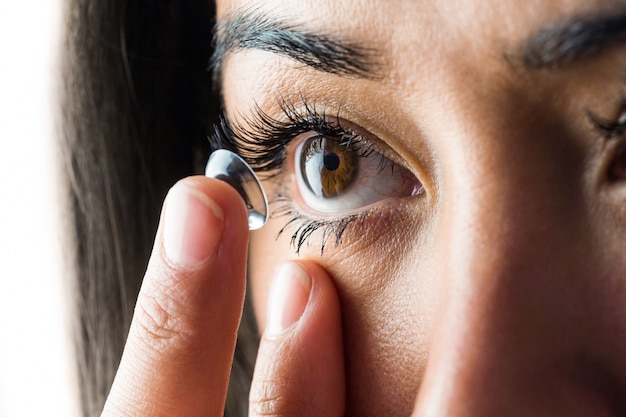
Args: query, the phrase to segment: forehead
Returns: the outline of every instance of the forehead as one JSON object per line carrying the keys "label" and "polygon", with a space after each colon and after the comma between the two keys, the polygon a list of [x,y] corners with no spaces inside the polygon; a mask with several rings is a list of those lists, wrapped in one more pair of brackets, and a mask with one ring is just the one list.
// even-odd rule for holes
{"label": "forehead", "polygon": [[412,52],[404,49],[411,45],[411,50],[454,45],[470,39],[475,46],[487,39],[504,42],[518,38],[552,21],[587,12],[597,12],[616,7],[624,7],[623,2],[611,0],[438,0],[423,1],[403,0],[266,0],[262,2],[245,0],[218,0],[218,19],[241,11],[258,11],[294,24],[302,24],[316,30],[371,43],[389,51]]}
{"label": "forehead", "polygon": [[[607,0],[555,0],[551,1],[481,0],[396,1],[390,2],[366,0],[322,1],[296,0],[272,0],[261,2],[237,0],[218,0],[218,22],[229,22],[236,16],[245,15],[275,20],[308,32],[321,34],[370,49],[387,81],[419,79],[421,86],[429,84],[425,76],[441,72],[441,68],[473,68],[480,67],[481,71],[504,74],[510,71],[508,58],[522,56],[530,36],[563,23],[572,26],[567,20],[601,15],[624,14],[624,3]],[[412,89],[414,85],[404,85],[402,89]]]}

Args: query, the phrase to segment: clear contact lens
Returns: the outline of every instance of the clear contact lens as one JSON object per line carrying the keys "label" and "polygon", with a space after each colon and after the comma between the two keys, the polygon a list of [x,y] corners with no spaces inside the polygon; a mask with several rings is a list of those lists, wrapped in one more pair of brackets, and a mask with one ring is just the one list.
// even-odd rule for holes
{"label": "clear contact lens", "polygon": [[213,152],[210,156],[206,166],[205,175],[225,182],[235,188],[241,196],[246,204],[248,209],[248,221],[250,230],[255,230],[260,228],[266,223],[269,213],[267,198],[259,180],[250,166],[238,155],[230,151],[224,149],[220,149]]}

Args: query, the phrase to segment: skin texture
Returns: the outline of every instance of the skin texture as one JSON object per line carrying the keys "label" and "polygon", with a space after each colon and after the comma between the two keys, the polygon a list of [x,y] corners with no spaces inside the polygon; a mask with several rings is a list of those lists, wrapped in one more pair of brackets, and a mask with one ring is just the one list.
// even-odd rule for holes
{"label": "skin texture", "polygon": [[[332,240],[320,255],[321,232],[314,233],[297,255],[290,243],[291,229],[275,238],[290,218],[275,215],[264,229],[251,233],[248,270],[259,327],[266,332],[262,340],[251,393],[251,416],[617,416],[626,414],[626,198],[624,136],[606,140],[589,121],[588,111],[607,119],[618,118],[625,87],[626,50],[622,47],[554,69],[527,69],[518,59],[527,38],[545,26],[582,13],[609,11],[620,2],[579,0],[563,1],[477,1],[395,2],[278,0],[259,2],[218,0],[218,20],[250,7],[307,29],[371,47],[376,53],[376,76],[365,79],[324,73],[274,53],[243,49],[224,55],[221,79],[225,108],[230,118],[244,120],[257,104],[266,114],[281,118],[277,97],[306,97],[376,138],[390,158],[410,171],[423,184],[423,192],[413,197],[392,197],[374,204],[365,220],[349,224],[338,246]],[[186,234],[158,233],[153,258],[144,280],[123,360],[104,415],[221,415],[235,335],[244,293],[247,236],[245,209],[232,189],[207,178],[190,178],[175,186],[193,190],[223,215],[217,220],[204,211],[164,217],[161,228],[177,230],[188,220],[199,226]],[[263,183],[269,196],[287,192],[295,209],[308,216],[316,215],[303,202],[295,180],[291,145],[282,175]],[[199,242],[180,259],[203,259],[193,266],[171,262],[162,248],[179,247],[181,242]],[[297,269],[276,269],[290,259]]]}
{"label": "skin texture", "polygon": [[[332,244],[319,256],[320,233],[313,235],[298,257],[314,260],[330,271],[341,299],[347,378],[347,415],[376,416],[434,415],[623,415],[626,380],[625,250],[624,183],[607,181],[606,168],[615,156],[590,125],[585,109],[608,118],[618,113],[626,57],[623,48],[558,70],[528,70],[514,66],[504,55],[514,54],[532,33],[547,24],[585,12],[605,10],[615,1],[485,1],[389,2],[361,1],[323,2],[275,0],[258,6],[263,12],[317,32],[368,45],[377,51],[381,76],[370,81],[323,73],[275,54],[253,50],[239,51],[226,57],[223,69],[223,94],[228,115],[248,114],[255,103],[271,115],[281,117],[276,107],[277,97],[304,94],[309,102],[326,105],[343,118],[377,136],[424,185],[426,193],[418,198],[382,201],[363,226],[350,225],[339,247]],[[295,229],[274,238],[289,218],[277,216],[266,228],[252,234],[250,271],[257,314],[263,329],[268,279],[281,260],[297,258],[288,240]],[[287,183],[300,211],[307,212],[290,177],[292,168],[276,180],[265,183],[269,196],[276,192],[277,183]],[[218,1],[220,19],[251,6],[247,1]]]}
{"label": "skin texture", "polygon": [[[247,243],[247,214],[242,200],[235,191],[223,182],[203,177],[191,177],[180,181],[168,192],[150,263],[142,284],[122,360],[101,416],[223,416],[225,398],[245,291]],[[301,261],[280,273],[276,286],[279,290],[274,298],[276,324],[272,333],[267,331],[259,349],[250,405],[250,416],[289,415],[298,416],[307,415],[342,416],[345,402],[345,383],[339,300],[331,278],[321,267],[310,261]],[[288,300],[279,294],[291,295]]]}

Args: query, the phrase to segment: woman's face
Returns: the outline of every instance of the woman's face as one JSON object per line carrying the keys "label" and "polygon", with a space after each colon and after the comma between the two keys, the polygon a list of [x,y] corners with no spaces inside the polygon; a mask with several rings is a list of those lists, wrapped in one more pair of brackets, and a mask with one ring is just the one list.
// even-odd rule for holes
{"label": "woman's face", "polygon": [[[296,258],[314,259],[332,275],[341,301],[348,394],[348,416],[409,416],[418,396],[426,415],[604,415],[626,413],[626,130],[626,14],[623,2],[604,0],[442,0],[434,1],[220,0],[217,9],[225,46],[221,76],[226,113],[233,122],[257,135],[260,153],[281,165],[265,183],[274,215],[266,227],[252,234],[249,268],[254,305],[260,327],[264,327],[268,284],[280,261]],[[260,149],[271,142],[278,143],[278,153]]]}

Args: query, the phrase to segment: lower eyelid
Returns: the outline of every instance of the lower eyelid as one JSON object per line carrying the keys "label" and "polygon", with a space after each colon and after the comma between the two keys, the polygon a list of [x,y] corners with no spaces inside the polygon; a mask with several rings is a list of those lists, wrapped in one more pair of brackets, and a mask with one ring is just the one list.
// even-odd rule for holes
{"label": "lower eyelid", "polygon": [[346,229],[354,222],[365,218],[370,214],[368,212],[332,219],[314,218],[304,213],[291,199],[285,198],[284,199],[279,197],[272,202],[275,207],[273,210],[272,219],[277,221],[282,220],[284,223],[276,236],[277,240],[281,235],[286,235],[291,234],[290,239],[290,244],[298,255],[304,245],[310,246],[310,239],[314,234],[318,234],[320,239],[319,245],[321,256],[331,242],[335,247],[339,246],[345,234]]}
{"label": "lower eyelid", "polygon": [[[336,250],[344,250],[346,246],[353,246],[359,244],[360,250],[373,244],[366,239],[367,234],[377,235],[377,241],[389,230],[404,230],[402,223],[412,222],[417,218],[422,218],[422,209],[415,210],[415,201],[423,200],[425,193],[417,195],[410,199],[400,198],[392,198],[380,201],[355,213],[332,217],[328,216],[318,216],[303,209],[301,202],[291,194],[289,181],[282,180],[274,186],[270,206],[272,214],[271,219],[276,222],[283,222],[276,238],[286,235],[290,237],[290,245],[298,255],[303,248],[317,247],[321,256],[331,248],[334,254]],[[358,233],[352,228],[359,227]],[[408,209],[411,215],[406,215]],[[423,202],[418,204],[422,206]]]}
{"label": "lower eyelid", "polygon": [[[382,249],[388,249],[391,236],[397,236],[410,230],[413,238],[418,240],[422,222],[419,216],[410,215],[407,209],[414,213],[412,205],[406,204],[387,204],[374,207],[360,214],[332,220],[320,221],[301,214],[298,219],[291,218],[284,223],[292,222],[282,230],[281,234],[289,237],[291,246],[298,255],[307,254],[328,257],[327,261],[337,260],[344,261],[348,257],[354,256],[370,250],[377,245],[382,245]],[[402,242],[410,246],[414,243],[411,239]],[[376,254],[385,252],[376,248]]]}

